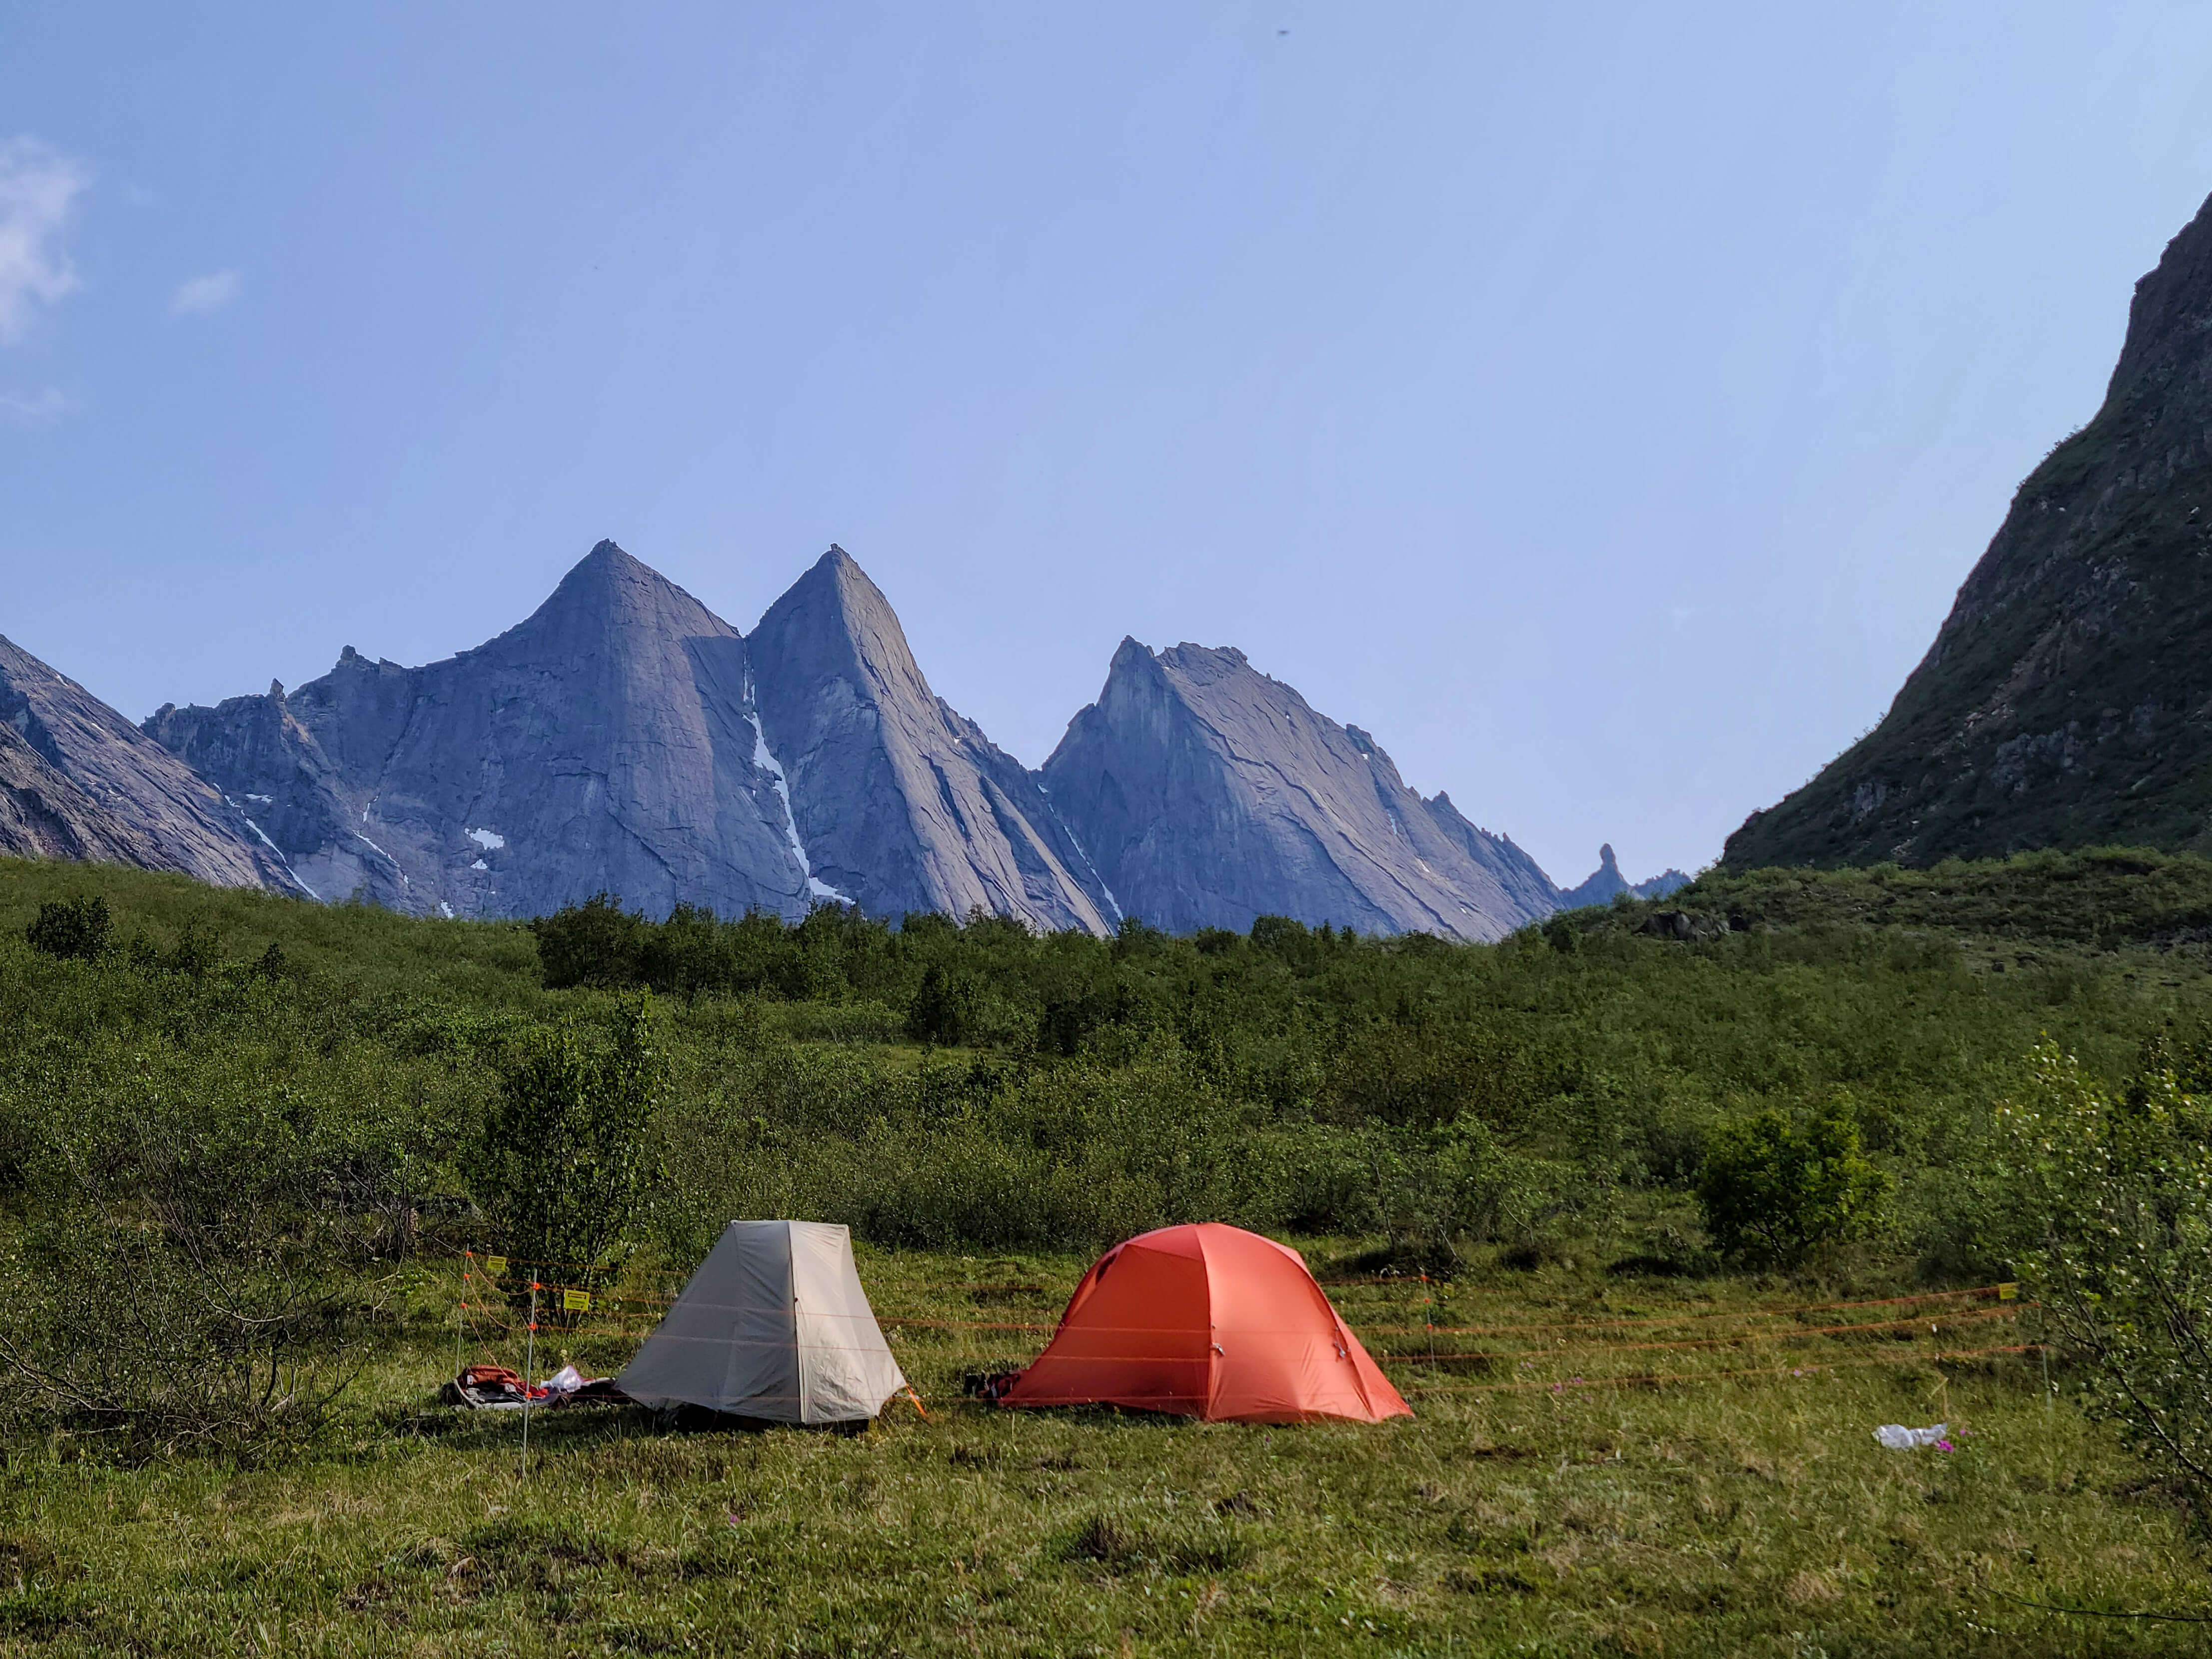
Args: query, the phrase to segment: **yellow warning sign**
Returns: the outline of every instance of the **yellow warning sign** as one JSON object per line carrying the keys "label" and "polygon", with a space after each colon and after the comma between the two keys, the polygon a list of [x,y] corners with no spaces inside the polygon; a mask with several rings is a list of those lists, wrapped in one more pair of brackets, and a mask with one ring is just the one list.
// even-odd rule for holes
{"label": "yellow warning sign", "polygon": [[491,1255],[485,1258],[484,1266],[486,1273],[495,1278],[503,1274],[507,1267],[507,1259],[502,1255]]}
{"label": "yellow warning sign", "polygon": [[590,1311],[592,1304],[592,1295],[588,1291],[574,1289],[564,1289],[562,1292],[562,1307],[565,1311],[574,1312]]}
{"label": "yellow warning sign", "polygon": [[2009,1301],[2018,1298],[2019,1286],[2017,1282],[2005,1282],[1996,1286],[1999,1301]]}

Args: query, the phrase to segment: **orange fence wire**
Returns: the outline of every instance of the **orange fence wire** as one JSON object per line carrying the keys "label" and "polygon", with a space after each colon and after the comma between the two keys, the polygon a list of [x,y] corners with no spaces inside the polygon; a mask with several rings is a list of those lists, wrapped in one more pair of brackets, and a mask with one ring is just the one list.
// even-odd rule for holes
{"label": "orange fence wire", "polygon": [[[1893,1297],[1824,1302],[1775,1308],[1709,1309],[1677,1314],[1490,1325],[1372,1325],[1364,1330],[1369,1337],[1559,1339],[1502,1352],[1382,1352],[1381,1358],[1406,1366],[1516,1361],[1524,1367],[1546,1360],[1565,1365],[1611,1353],[1713,1351],[1802,1339],[1833,1339],[1917,1331],[1924,1322],[1931,1336],[1963,1325],[2016,1317],[2030,1303],[2016,1300],[2016,1286],[2007,1284]],[[597,1273],[614,1271],[610,1265],[541,1261],[467,1251],[463,1256],[457,1340],[488,1356],[501,1338],[520,1339],[532,1328],[509,1297],[532,1287],[543,1294],[536,1330],[564,1338],[634,1337],[663,1316],[676,1297],[637,1291],[589,1290],[589,1323],[562,1320],[562,1292],[584,1287],[549,1283],[531,1270],[564,1269]],[[1486,1382],[1408,1382],[1406,1391],[1418,1395],[1551,1391],[1629,1386],[1669,1386],[1759,1378],[1801,1377],[1841,1368],[1919,1364],[2041,1352],[2032,1343],[1930,1352],[1917,1347],[1872,1356],[1702,1372],[1652,1372],[1563,1380],[1525,1378]],[[879,1324],[903,1328],[1036,1335],[1055,1332],[1058,1323],[954,1319],[920,1315],[878,1315]],[[1868,1322],[1777,1327],[1772,1322],[1810,1313],[1905,1306],[1932,1308],[1934,1312]],[[1766,1327],[1646,1342],[1611,1340],[1608,1334],[1710,1326],[1716,1321]],[[1424,1279],[1381,1277],[1322,1282],[1410,1290]],[[497,1259],[508,1272],[495,1278],[477,1264]],[[2008,1305],[1969,1310],[1955,1304],[1992,1300]]]}
{"label": "orange fence wire", "polygon": [[[1492,1383],[1411,1383],[1405,1391],[1419,1395],[1462,1393],[1536,1392],[1567,1393],[1583,1389],[1631,1386],[1668,1386],[1758,1378],[1779,1381],[1785,1374],[1778,1365],[1698,1373],[1650,1373],[1615,1376],[1577,1377],[1559,1381],[1525,1380]],[[1892,1354],[1819,1362],[1790,1368],[1785,1375],[1793,1380],[1843,1369],[1893,1364],[1939,1364],[1997,1356],[2040,1352],[2045,1345],[2031,1343],[1970,1349]]]}

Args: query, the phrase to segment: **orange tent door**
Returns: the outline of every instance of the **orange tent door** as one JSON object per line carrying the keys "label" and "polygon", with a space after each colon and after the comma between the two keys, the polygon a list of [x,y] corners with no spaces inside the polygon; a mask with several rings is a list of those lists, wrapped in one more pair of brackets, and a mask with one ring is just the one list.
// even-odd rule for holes
{"label": "orange tent door", "polygon": [[1213,1223],[1167,1228],[1130,1240],[1103,1256],[1085,1276],[1045,1352],[1000,1398],[1012,1407],[1108,1403],[1221,1421],[1292,1422],[1328,1417],[1373,1421],[1411,1411],[1341,1321],[1295,1251],[1255,1234]]}

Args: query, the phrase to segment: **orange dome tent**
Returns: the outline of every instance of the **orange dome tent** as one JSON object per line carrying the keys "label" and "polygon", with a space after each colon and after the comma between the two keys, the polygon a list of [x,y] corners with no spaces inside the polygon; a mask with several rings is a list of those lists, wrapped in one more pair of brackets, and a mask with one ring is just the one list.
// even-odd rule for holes
{"label": "orange dome tent", "polygon": [[1297,1252],[1255,1234],[1218,1223],[1169,1227],[1132,1238],[1105,1255],[1085,1273],[1045,1352],[999,1395],[1008,1407],[1109,1403],[1218,1421],[1282,1423],[1333,1417],[1373,1422],[1412,1412],[1341,1320]]}

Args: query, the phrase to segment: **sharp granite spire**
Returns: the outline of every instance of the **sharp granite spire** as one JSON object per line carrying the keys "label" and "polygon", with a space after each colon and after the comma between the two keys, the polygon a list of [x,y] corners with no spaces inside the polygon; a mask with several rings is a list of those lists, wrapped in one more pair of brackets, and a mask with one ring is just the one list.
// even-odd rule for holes
{"label": "sharp granite spire", "polygon": [[1494,939],[1570,901],[1510,840],[1475,827],[1442,794],[1425,800],[1366,732],[1328,719],[1233,649],[1121,644],[1097,703],[1080,712],[1042,772],[1029,771],[933,691],[886,598],[850,556],[834,544],[744,635],[611,541],[599,543],[526,620],[473,650],[416,669],[344,649],[331,672],[306,685],[156,714],[146,732],[252,811],[272,856],[323,897],[362,896],[417,915],[538,915],[604,890],[653,915],[688,903],[728,915],[758,908],[795,920],[823,901],[895,919],[910,911],[1012,917],[1034,928],[1109,933],[1132,915],[1168,928],[1247,927],[1262,914],[1382,933],[1419,930],[1466,939]]}
{"label": "sharp granite spire", "polygon": [[1319,715],[1294,689],[1253,669],[1241,650],[1183,644],[1158,653],[1126,637],[1114,657],[1098,702],[1078,714],[1041,774],[1054,801],[1127,911],[1173,932],[1209,926],[1245,930],[1268,913],[1371,932],[1425,931],[1457,939],[1494,939],[1551,912],[1557,891],[1519,849],[1472,826],[1442,797],[1429,802],[1405,786],[1389,757],[1364,732]]}
{"label": "sharp granite spire", "polygon": [[1031,775],[932,691],[884,596],[843,549],[835,545],[765,613],[748,640],[764,738],[789,779],[795,824],[818,873],[872,914],[982,912],[1018,917],[1040,928],[1108,932],[1119,913]]}

